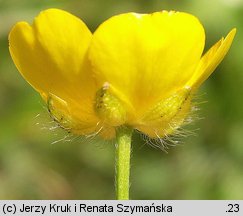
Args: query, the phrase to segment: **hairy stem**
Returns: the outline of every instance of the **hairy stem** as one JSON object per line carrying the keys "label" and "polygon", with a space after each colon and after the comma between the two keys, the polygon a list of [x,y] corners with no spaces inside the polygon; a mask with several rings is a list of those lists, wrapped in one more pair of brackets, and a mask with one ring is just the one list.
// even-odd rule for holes
{"label": "hairy stem", "polygon": [[123,127],[118,128],[116,132],[116,198],[119,200],[128,200],[129,198],[129,190],[130,182],[129,184],[130,170],[130,165],[131,145],[132,129],[128,127],[123,126]]}

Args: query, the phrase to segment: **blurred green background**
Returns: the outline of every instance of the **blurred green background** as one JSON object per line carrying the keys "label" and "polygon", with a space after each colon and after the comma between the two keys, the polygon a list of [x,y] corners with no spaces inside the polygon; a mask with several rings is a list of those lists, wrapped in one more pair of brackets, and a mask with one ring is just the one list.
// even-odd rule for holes
{"label": "blurred green background", "polygon": [[208,102],[200,104],[200,110],[197,115],[202,119],[191,125],[189,129],[196,132],[195,136],[184,137],[181,145],[171,148],[167,154],[146,144],[138,133],[134,135],[132,162],[131,185],[131,199],[243,199],[243,75],[242,71],[243,53],[243,0],[199,0],[195,1],[187,0],[176,1],[168,0],[76,0],[0,0],[0,199],[114,199],[114,144],[69,137],[62,141],[66,134],[60,130],[50,130],[54,125],[49,118],[45,107],[40,97],[27,83],[17,71],[9,55],[7,36],[14,23],[23,20],[31,22],[36,15],[42,10],[51,7],[62,8],[82,18],[93,31],[106,19],[115,14],[131,11],[147,13],[164,9],[189,12],[199,17],[206,30],[207,37],[206,48],[214,44],[222,36],[226,35],[231,28],[237,27],[238,32],[229,54],[206,83],[202,86],[199,92],[199,102]]}

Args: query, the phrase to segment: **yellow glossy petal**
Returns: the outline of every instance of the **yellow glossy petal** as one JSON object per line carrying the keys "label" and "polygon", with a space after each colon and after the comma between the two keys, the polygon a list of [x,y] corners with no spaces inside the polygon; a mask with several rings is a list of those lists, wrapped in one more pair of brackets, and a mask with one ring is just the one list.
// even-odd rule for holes
{"label": "yellow glossy petal", "polygon": [[187,84],[187,86],[194,87],[192,88],[197,89],[212,73],[220,63],[223,59],[227,53],[233,41],[234,37],[236,33],[236,29],[234,29],[229,32],[225,39],[223,38],[217,42],[214,46],[212,46],[209,50],[201,59],[193,76]]}
{"label": "yellow glossy petal", "polygon": [[100,88],[107,82],[113,86],[116,91],[121,93],[123,98],[131,104],[136,111],[136,115],[141,117],[146,111],[178,89],[184,86],[193,73],[200,59],[204,46],[205,37],[203,28],[198,20],[193,16],[185,13],[164,11],[151,14],[142,14],[130,13],[118,15],[111,18],[106,21],[95,31],[89,52],[89,56],[97,82]]}
{"label": "yellow glossy petal", "polygon": [[[68,104],[70,110],[74,110],[70,115],[76,115],[80,121],[79,127],[92,127],[98,123],[93,110],[93,97],[95,94],[95,87],[94,82],[89,72],[89,67],[87,59],[87,52],[92,36],[91,32],[81,20],[67,12],[57,9],[49,9],[40,13],[35,19],[32,26],[25,22],[20,22],[15,25],[11,31],[9,36],[10,52],[14,62],[20,72],[23,76],[42,96],[47,101],[51,94]],[[66,112],[65,109],[58,109],[59,116]],[[55,106],[59,107],[58,102]]]}
{"label": "yellow glossy petal", "polygon": [[[76,88],[80,89],[79,84],[84,75],[83,70],[86,52],[92,36],[90,32],[83,22],[74,16],[61,10],[55,9],[50,9],[40,13],[35,19],[33,25],[23,22],[17,23],[13,28],[9,35],[10,51],[16,66],[24,77],[37,91],[49,93],[50,92],[58,96],[65,96],[69,93],[70,95],[75,93]],[[76,86],[69,85],[66,85],[70,83]]]}

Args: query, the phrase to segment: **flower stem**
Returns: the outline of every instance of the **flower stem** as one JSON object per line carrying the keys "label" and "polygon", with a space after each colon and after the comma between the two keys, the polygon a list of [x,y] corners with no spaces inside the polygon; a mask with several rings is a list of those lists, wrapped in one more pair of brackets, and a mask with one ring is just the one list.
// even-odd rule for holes
{"label": "flower stem", "polygon": [[130,170],[130,165],[131,145],[132,129],[128,127],[123,126],[123,127],[118,128],[116,132],[116,184],[116,196],[117,200],[128,200],[129,198],[129,188],[130,182],[129,184]]}

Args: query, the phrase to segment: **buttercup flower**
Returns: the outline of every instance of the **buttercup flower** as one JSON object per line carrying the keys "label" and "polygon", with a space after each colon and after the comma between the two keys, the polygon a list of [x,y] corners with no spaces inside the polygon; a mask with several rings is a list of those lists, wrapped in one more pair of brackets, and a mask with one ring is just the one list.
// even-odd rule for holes
{"label": "buttercup flower", "polygon": [[32,26],[25,22],[19,22],[13,28],[9,36],[10,51],[13,61],[22,75],[40,94],[47,104],[51,115],[63,128],[75,134],[88,135],[98,132],[104,139],[114,138],[116,129],[120,126],[126,125],[140,131],[153,138],[166,136],[173,133],[176,129],[182,125],[191,108],[191,100],[192,96],[198,88],[210,75],[228,52],[235,34],[235,28],[224,38],[217,42],[206,54],[202,55],[205,42],[205,35],[203,27],[196,17],[186,13],[170,11],[165,11],[148,14],[127,13],[112,17],[100,25],[96,31],[92,34],[84,23],[78,18],[64,11],[56,9],[49,9],[40,13],[35,19]]}

